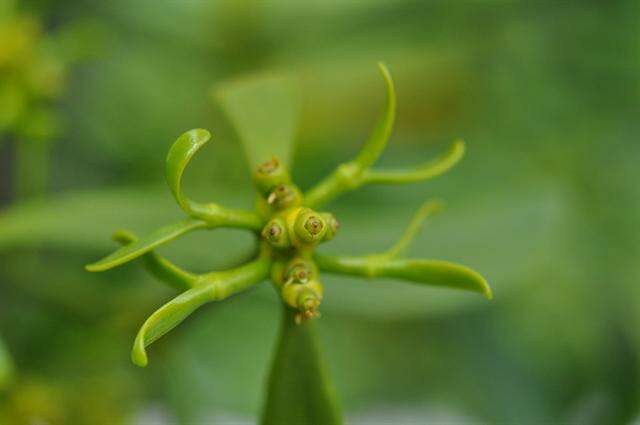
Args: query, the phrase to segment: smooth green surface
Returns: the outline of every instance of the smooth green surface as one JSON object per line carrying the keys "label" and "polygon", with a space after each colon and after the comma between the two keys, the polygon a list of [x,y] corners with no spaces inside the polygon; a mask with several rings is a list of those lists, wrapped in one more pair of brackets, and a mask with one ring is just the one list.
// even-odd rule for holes
{"label": "smooth green surface", "polygon": [[285,165],[290,165],[298,116],[299,101],[297,93],[296,80],[289,76],[267,75],[256,75],[224,83],[214,87],[214,98],[220,102],[228,118],[235,128],[239,139],[245,151],[251,169],[275,156],[279,158]]}
{"label": "smooth green surface", "polygon": [[206,228],[208,225],[204,221],[193,219],[186,219],[177,223],[165,226],[140,239],[117,250],[111,254],[96,262],[86,266],[86,270],[94,272],[103,271],[116,267],[139,257],[161,245],[173,240],[193,230]]}
{"label": "smooth green surface", "polygon": [[267,386],[266,401],[261,420],[261,425],[335,425],[343,423],[336,399],[335,391],[328,377],[316,334],[314,321],[307,321],[298,326],[294,321],[295,312],[287,307],[283,307],[283,311],[278,339],[273,358]]}

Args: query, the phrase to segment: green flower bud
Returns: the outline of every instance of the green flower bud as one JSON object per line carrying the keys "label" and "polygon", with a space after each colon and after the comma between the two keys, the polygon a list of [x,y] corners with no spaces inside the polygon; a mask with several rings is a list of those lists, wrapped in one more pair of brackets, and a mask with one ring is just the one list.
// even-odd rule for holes
{"label": "green flower bud", "polygon": [[322,240],[327,232],[328,227],[327,224],[320,214],[310,209],[306,208],[301,210],[296,218],[294,226],[294,231],[297,237],[303,241],[309,243],[318,242]]}
{"label": "green flower bud", "polygon": [[276,156],[272,158],[272,159],[258,166],[253,176],[256,187],[265,196],[275,187],[282,184],[290,183],[290,177],[288,171],[284,165],[280,163]]}
{"label": "green flower bud", "polygon": [[284,249],[290,247],[291,245],[287,230],[283,219],[277,218],[268,222],[263,229],[261,234],[263,239],[265,240],[274,247],[280,249]]}
{"label": "green flower bud", "polygon": [[299,206],[303,197],[297,187],[291,184],[280,184],[273,188],[267,198],[268,204],[277,210],[282,210]]}
{"label": "green flower bud", "polygon": [[312,280],[305,283],[301,283],[287,282],[282,288],[281,295],[284,302],[291,307],[299,311],[299,313],[296,317],[296,321],[299,325],[303,320],[314,318],[319,316],[318,308],[321,302],[323,294],[323,288],[320,282],[316,280]]}
{"label": "green flower bud", "polygon": [[327,231],[325,235],[325,240],[330,240],[334,238],[336,234],[340,227],[340,222],[336,219],[334,215],[330,213],[322,213],[321,215],[327,224]]}
{"label": "green flower bud", "polygon": [[286,267],[283,276],[284,282],[302,283],[306,283],[315,278],[317,271],[315,265],[311,262],[307,260],[301,259],[293,259]]}

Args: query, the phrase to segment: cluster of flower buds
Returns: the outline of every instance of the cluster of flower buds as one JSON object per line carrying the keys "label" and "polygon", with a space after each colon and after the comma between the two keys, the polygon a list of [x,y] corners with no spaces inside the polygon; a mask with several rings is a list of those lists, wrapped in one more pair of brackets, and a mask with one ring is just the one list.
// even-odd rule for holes
{"label": "cluster of flower buds", "polygon": [[331,213],[318,213],[308,208],[302,207],[296,207],[285,210],[279,213],[266,224],[262,232],[262,238],[274,248],[281,250],[292,249],[304,249],[310,246],[314,246],[321,242],[331,240],[335,235],[340,225],[336,218]]}
{"label": "cluster of flower buds", "polygon": [[282,298],[285,303],[292,308],[298,310],[296,317],[296,322],[300,323],[304,320],[319,317],[318,308],[321,302],[323,295],[323,287],[321,283],[318,279],[318,272],[317,267],[312,261],[297,257],[282,266],[274,268],[274,281],[280,292]]}
{"label": "cluster of flower buds", "polygon": [[312,248],[322,242],[330,240],[334,237],[340,226],[338,220],[330,213],[321,213],[309,208],[302,206],[302,196],[300,191],[291,181],[287,171],[276,157],[259,166],[253,177],[259,190],[258,209],[268,220],[261,233],[261,237],[273,250],[278,266],[274,266],[275,274],[273,280],[278,289],[284,302],[289,306],[299,311],[296,317],[297,322],[319,316],[318,307],[322,299],[323,288],[318,278],[317,268],[311,259]]}

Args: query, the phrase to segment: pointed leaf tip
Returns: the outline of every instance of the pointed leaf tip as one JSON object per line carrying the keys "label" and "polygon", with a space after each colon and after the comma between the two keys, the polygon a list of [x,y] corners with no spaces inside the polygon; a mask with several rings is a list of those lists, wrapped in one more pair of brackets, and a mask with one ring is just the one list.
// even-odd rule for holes
{"label": "pointed leaf tip", "polygon": [[207,302],[212,300],[212,285],[197,286],[182,293],[164,305],[153,313],[145,322],[140,329],[135,339],[131,354],[132,363],[144,368],[148,362],[146,347],[170,331],[192,314],[194,311]]}
{"label": "pointed leaf tip", "polygon": [[[120,248],[111,254],[96,262],[85,266],[86,271],[94,272],[105,271],[133,260],[141,256],[157,247],[193,230],[206,227],[206,223],[200,220],[191,219],[187,219],[177,223],[165,226],[148,235]],[[117,234],[113,237],[127,237],[123,234]]]}

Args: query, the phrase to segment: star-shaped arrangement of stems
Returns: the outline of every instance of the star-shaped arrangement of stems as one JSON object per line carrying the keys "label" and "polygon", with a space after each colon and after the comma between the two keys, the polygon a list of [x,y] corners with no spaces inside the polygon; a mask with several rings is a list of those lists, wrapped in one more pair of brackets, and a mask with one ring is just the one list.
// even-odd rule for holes
{"label": "star-shaped arrangement of stems", "polygon": [[[365,184],[401,184],[423,181],[443,174],[458,162],[464,153],[464,143],[456,140],[448,152],[440,157],[411,169],[387,170],[373,167],[387,144],[395,118],[396,96],[390,73],[383,64],[378,64],[386,85],[386,104],[380,120],[356,158],[340,165],[326,178],[304,193],[292,182],[288,170],[276,157],[268,159],[252,173],[257,194],[255,211],[232,210],[214,203],[199,203],[184,197],[181,187],[183,173],[190,160],[211,137],[207,130],[195,129],[182,134],[169,150],[166,162],[166,177],[172,193],[181,208],[190,217],[180,222],[163,227],[141,239],[126,231],[117,231],[113,238],[124,246],[100,261],[87,266],[88,271],[105,271],[140,257],[153,276],[182,292],[153,313],[142,326],[135,340],[132,355],[133,362],[142,367],[148,363],[146,347],[168,332],[201,306],[212,301],[219,301],[241,292],[270,278],[286,307],[294,310],[297,323],[319,316],[319,307],[323,298],[323,288],[319,272],[358,276],[371,279],[391,278],[423,284],[474,291],[492,297],[490,287],[480,274],[464,266],[439,260],[401,258],[426,217],[440,209],[440,202],[427,202],[420,208],[399,240],[386,252],[361,256],[328,256],[315,253],[316,246],[335,238],[340,228],[339,222],[331,213],[320,210],[324,205],[344,192],[356,189]],[[213,229],[220,227],[244,228],[258,235],[259,249],[255,259],[237,268],[203,274],[195,274],[184,270],[154,252],[155,248],[194,230]]]}

